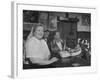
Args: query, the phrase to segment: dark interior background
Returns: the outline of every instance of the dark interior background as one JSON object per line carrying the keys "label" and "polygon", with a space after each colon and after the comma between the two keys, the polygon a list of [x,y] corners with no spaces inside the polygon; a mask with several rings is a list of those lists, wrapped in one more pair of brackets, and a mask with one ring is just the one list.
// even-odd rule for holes
{"label": "dark interior background", "polygon": [[[91,29],[90,31],[91,27],[90,29],[91,25],[90,26],[91,22],[91,14],[87,13],[77,13],[65,12],[67,13],[63,12],[56,12],[40,11],[35,11],[27,10],[23,10],[23,39],[26,40],[31,30],[32,26],[34,26],[38,23],[41,23],[45,25],[45,30],[47,30],[47,28],[50,32],[50,38],[52,38],[52,34],[57,30],[61,33],[61,37],[64,41],[65,39],[68,46],[73,48],[77,43],[77,39],[79,38],[89,40],[90,43],[91,37]],[[56,28],[57,26],[57,29],[56,30],[52,28]]]}

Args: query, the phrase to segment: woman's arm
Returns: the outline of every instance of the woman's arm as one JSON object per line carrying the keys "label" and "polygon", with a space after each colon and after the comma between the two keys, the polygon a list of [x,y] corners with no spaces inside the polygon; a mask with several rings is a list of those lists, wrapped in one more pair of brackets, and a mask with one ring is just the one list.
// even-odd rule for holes
{"label": "woman's arm", "polygon": [[33,35],[33,26],[27,38],[27,40],[30,39]]}
{"label": "woman's arm", "polygon": [[80,55],[82,51],[80,47],[79,50],[76,52],[74,52],[70,55],[72,56],[76,56]]}
{"label": "woman's arm", "polygon": [[41,65],[47,65],[57,61],[58,59],[54,57],[55,58],[53,58],[49,60],[45,60],[37,58],[30,58],[30,60],[33,64],[34,63]]}

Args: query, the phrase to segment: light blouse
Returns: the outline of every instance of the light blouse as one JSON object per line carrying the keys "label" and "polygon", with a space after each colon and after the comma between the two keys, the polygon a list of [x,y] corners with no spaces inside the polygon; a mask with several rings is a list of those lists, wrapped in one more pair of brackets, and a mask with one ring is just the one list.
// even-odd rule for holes
{"label": "light blouse", "polygon": [[34,37],[30,38],[27,42],[26,40],[26,57],[29,58],[34,58],[41,59],[46,60],[44,59],[49,59],[50,53],[49,49],[45,41],[45,40],[42,39],[40,40]]}

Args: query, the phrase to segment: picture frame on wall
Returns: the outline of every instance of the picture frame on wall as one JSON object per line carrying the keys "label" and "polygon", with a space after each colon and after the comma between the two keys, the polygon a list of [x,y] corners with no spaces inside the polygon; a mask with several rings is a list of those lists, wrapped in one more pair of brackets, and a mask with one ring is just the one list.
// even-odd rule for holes
{"label": "picture frame on wall", "polygon": [[88,14],[87,15],[83,15],[82,18],[82,25],[85,26],[90,26],[91,23],[91,19],[88,17],[92,16]]}
{"label": "picture frame on wall", "polygon": [[[51,76],[65,74],[65,75],[69,74],[82,73],[87,73],[96,72],[96,54],[93,49],[94,48],[94,44],[92,44],[93,39],[93,29],[96,25],[96,8],[79,7],[69,6],[49,5],[45,5],[23,2],[17,2],[13,1],[11,5],[12,5],[11,9],[12,18],[11,22],[12,22],[11,26],[12,30],[12,40],[11,67],[11,76],[14,78],[21,78],[47,76]],[[77,36],[78,31],[77,27],[78,29],[77,25],[80,24],[80,17],[81,19],[82,25],[88,25],[91,27],[89,33],[92,37],[82,38]],[[55,35],[61,36],[61,39],[58,40],[64,43],[63,44],[59,44],[63,46],[62,48],[60,47],[61,50],[59,50],[58,54],[51,54],[51,53],[56,45],[54,45],[51,43],[55,41],[52,40],[58,36]],[[50,36],[47,44],[47,39],[45,39],[44,34],[48,34],[48,31]],[[85,54],[86,58],[85,60],[85,57],[80,53],[83,53]],[[91,16],[86,17],[87,14],[90,14]],[[35,38],[39,37],[38,38],[42,37],[40,38],[42,39],[33,39]],[[83,36],[84,34],[84,31],[83,33],[79,36]],[[60,17],[61,19],[59,20],[56,18]],[[39,54],[39,53],[43,53],[42,52],[46,55]],[[39,29],[40,32],[35,32]],[[71,34],[73,30],[73,34],[70,35],[70,32]],[[85,19],[89,21],[86,22]],[[87,53],[84,53],[86,51],[87,49]],[[85,33],[85,34],[89,34],[87,33],[89,32]],[[35,50],[36,52],[32,51]],[[45,55],[46,57],[44,60]],[[66,15],[67,12],[67,17]],[[75,16],[78,15],[80,16]],[[39,36],[34,36],[37,35]],[[85,51],[82,50],[84,49]],[[52,68],[51,66],[52,63]],[[84,16],[85,14],[85,18]]]}

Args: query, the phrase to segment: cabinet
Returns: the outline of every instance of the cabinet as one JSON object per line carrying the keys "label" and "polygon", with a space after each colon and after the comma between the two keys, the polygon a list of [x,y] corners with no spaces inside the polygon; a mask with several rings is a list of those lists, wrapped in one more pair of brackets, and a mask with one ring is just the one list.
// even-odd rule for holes
{"label": "cabinet", "polygon": [[66,40],[66,45],[71,48],[74,48],[76,46],[77,42],[77,22],[80,21],[76,18],[70,18],[67,20],[59,20],[58,24],[57,22],[58,28],[58,32],[59,30],[61,34],[61,38],[64,40]]}

